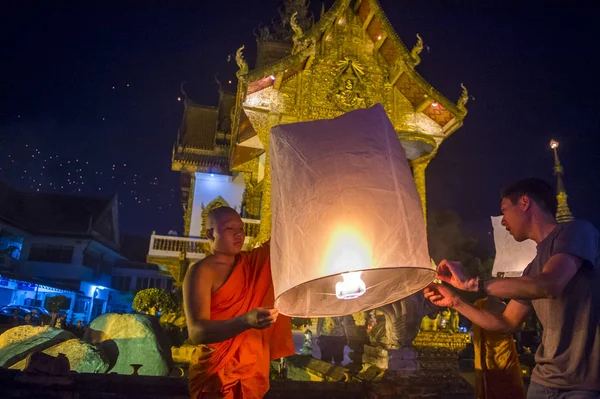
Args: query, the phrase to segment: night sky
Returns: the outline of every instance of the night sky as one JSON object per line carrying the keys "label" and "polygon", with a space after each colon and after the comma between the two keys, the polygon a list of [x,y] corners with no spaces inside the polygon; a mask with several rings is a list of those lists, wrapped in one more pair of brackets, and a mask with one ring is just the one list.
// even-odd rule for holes
{"label": "night sky", "polygon": [[[153,229],[164,235],[170,228],[182,229],[178,172],[170,171],[171,153],[184,106],[177,100],[183,80],[189,95],[202,104],[217,105],[217,79],[234,90],[236,64],[226,60],[242,43],[253,66],[255,45],[254,29],[277,18],[280,1],[141,1],[17,2],[3,4],[0,25],[0,179],[17,188],[36,191],[120,197],[121,230],[127,233],[149,235]],[[404,43],[411,48],[418,32],[426,44],[418,71],[441,92],[454,101],[460,96],[460,82],[464,82],[472,96],[464,126],[445,142],[428,170],[428,198],[430,210],[456,209],[468,225],[481,232],[488,224],[488,217],[499,213],[499,188],[521,177],[535,176],[552,179],[553,156],[548,144],[551,137],[557,139],[572,213],[600,225],[600,187],[598,85],[600,28],[593,8],[570,3],[536,3],[483,6],[474,1],[419,1],[379,0],[382,7]],[[318,17],[321,3],[313,2],[311,7]]]}

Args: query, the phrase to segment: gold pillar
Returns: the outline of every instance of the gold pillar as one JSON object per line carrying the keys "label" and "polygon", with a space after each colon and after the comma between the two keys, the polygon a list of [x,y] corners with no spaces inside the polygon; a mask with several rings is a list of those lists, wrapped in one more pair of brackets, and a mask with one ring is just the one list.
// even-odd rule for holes
{"label": "gold pillar", "polygon": [[189,236],[192,215],[192,211],[194,199],[195,183],[195,173],[191,173],[190,185],[188,195],[187,207],[185,211],[184,220],[184,236]]}
{"label": "gold pillar", "polygon": [[176,281],[175,282],[175,286],[177,287],[181,287],[190,262],[186,255],[186,251],[182,250],[179,255],[178,258],[179,268],[179,274],[178,276],[174,276]]}
{"label": "gold pillar", "polygon": [[260,218],[260,230],[256,244],[262,244],[270,239],[272,219],[271,202],[271,178],[270,163],[269,144],[268,135],[265,139],[261,140],[265,148],[266,155],[265,160],[265,172],[262,184],[263,189],[262,192],[262,198]]}
{"label": "gold pillar", "polygon": [[429,162],[431,158],[428,157],[424,159],[418,159],[411,162],[412,170],[413,168],[413,177],[415,181],[416,187],[422,203],[423,213],[425,220],[427,220],[426,188],[426,176],[425,172]]}

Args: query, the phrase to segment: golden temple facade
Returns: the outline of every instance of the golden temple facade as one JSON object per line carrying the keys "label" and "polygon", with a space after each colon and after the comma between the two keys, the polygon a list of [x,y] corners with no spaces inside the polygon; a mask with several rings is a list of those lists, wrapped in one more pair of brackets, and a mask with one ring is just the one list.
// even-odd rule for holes
{"label": "golden temple facade", "polygon": [[[244,57],[244,46],[236,51],[238,83],[235,95],[221,91],[219,107],[204,107],[186,99],[184,117],[173,152],[172,168],[182,174],[182,199],[185,212],[185,235],[198,240],[192,247],[186,244],[172,245],[175,250],[189,254],[191,248],[201,248],[204,215],[213,207],[225,204],[238,208],[251,234],[250,245],[266,241],[270,237],[271,217],[271,180],[269,162],[269,137],[271,127],[281,124],[333,118],[355,109],[382,103],[405,149],[425,211],[426,207],[425,173],[427,166],[444,140],[462,126],[467,110],[468,93],[465,87],[456,103],[448,99],[427,82],[416,70],[424,44],[418,33],[411,48],[407,47],[394,30],[377,0],[338,0],[313,23],[307,10],[307,0],[286,0],[280,28],[273,30],[262,28],[257,41],[258,53],[255,68],[250,69]],[[243,186],[238,205],[220,195],[199,200],[199,179],[206,174],[228,176],[229,183]],[[169,250],[152,256],[152,243],[148,261],[170,265],[169,270],[177,280],[181,281],[186,266],[179,257],[167,256]]]}

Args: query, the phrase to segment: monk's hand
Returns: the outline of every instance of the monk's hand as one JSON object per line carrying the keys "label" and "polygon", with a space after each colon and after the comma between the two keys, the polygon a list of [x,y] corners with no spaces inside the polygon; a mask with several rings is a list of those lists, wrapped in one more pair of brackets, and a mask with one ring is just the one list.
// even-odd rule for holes
{"label": "monk's hand", "polygon": [[468,291],[477,291],[478,287],[478,279],[470,277],[460,262],[454,261],[442,260],[438,266],[437,271],[437,278],[461,290]]}
{"label": "monk's hand", "polygon": [[244,318],[249,328],[258,329],[264,329],[269,327],[275,323],[277,319],[279,313],[277,309],[271,308],[256,308],[246,313]]}
{"label": "monk's hand", "polygon": [[432,283],[424,289],[424,294],[425,298],[429,299],[434,305],[442,307],[447,307],[454,308],[458,303],[460,299],[450,288],[441,284]]}

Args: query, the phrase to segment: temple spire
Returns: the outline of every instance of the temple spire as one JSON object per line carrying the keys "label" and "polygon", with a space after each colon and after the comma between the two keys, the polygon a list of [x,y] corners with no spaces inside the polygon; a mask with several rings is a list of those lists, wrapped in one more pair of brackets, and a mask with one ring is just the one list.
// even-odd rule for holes
{"label": "temple spire", "polygon": [[557,177],[557,200],[558,204],[556,216],[556,220],[560,223],[568,222],[574,219],[573,218],[567,202],[567,196],[562,177],[563,177],[564,173],[563,168],[560,162],[558,155],[557,149],[559,145],[559,142],[553,139],[550,142],[550,146],[554,152],[554,173]]}

